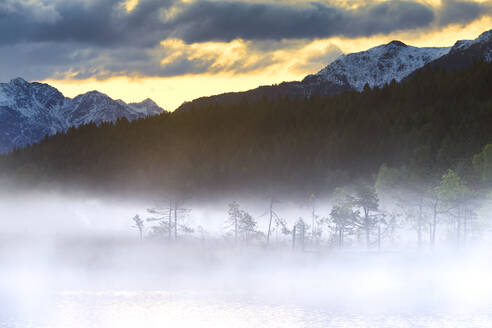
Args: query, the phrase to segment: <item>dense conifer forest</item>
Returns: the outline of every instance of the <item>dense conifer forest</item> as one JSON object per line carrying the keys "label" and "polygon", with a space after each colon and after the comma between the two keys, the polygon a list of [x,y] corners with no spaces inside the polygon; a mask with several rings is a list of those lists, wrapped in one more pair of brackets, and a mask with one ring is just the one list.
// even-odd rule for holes
{"label": "dense conifer forest", "polygon": [[249,102],[245,100],[236,105],[209,105],[138,120],[131,123],[123,119],[116,123],[90,124],[45,138],[42,142],[1,157],[0,163],[4,176],[28,183],[55,182],[98,188],[108,191],[130,190],[151,192],[167,189],[180,189],[194,194],[225,193],[231,190],[284,193],[291,192],[306,194],[328,192],[360,178],[375,178],[382,165],[394,168],[404,167],[423,179],[439,179],[449,169],[453,169],[470,185],[478,188],[482,182],[487,180],[482,173],[478,154],[492,141],[492,63],[479,62],[461,70],[450,72],[435,70],[418,71],[410,80],[399,83],[394,82],[382,88],[365,88],[363,92],[345,92],[338,95],[305,99],[291,99],[287,97]]}

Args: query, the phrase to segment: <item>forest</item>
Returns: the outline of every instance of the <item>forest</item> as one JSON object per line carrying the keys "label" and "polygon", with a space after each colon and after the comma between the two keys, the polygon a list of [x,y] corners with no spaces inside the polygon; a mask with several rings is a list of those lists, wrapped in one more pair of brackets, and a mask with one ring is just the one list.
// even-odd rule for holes
{"label": "forest", "polygon": [[[237,201],[232,201],[222,214],[215,214],[215,218],[227,216],[221,230],[213,232],[209,229],[210,221],[199,225],[193,224],[192,202],[182,194],[168,194],[142,215],[138,214],[131,218],[132,226],[138,233],[140,241],[163,241],[171,245],[193,244],[197,242],[211,246],[242,247],[262,247],[298,251],[319,252],[338,249],[394,250],[404,248],[412,249],[465,248],[470,244],[475,246],[487,236],[490,228],[490,193],[484,193],[474,189],[453,170],[449,170],[437,181],[418,180],[417,176],[406,168],[394,169],[383,165],[377,175],[375,183],[371,184],[360,180],[348,187],[337,188],[329,198],[319,198],[314,194],[298,203],[283,199],[279,199],[272,195],[257,199],[252,212]],[[488,146],[482,154],[475,156],[474,162],[483,163],[483,155],[492,158],[492,146]],[[293,207],[298,207],[298,211],[293,211]]]}
{"label": "forest", "polygon": [[[134,216],[135,227],[143,234],[143,226],[150,226],[147,235],[171,240],[205,231],[206,227],[190,227],[180,221],[187,211],[185,204],[190,199],[206,199],[215,196],[229,199],[227,239],[236,243],[252,242],[269,245],[273,233],[291,247],[317,249],[321,244],[339,248],[355,245],[373,248],[394,244],[400,231],[414,231],[413,241],[419,248],[426,244],[433,248],[439,238],[461,247],[487,225],[487,215],[480,216],[490,195],[492,174],[492,63],[478,62],[466,68],[450,72],[433,69],[417,72],[412,78],[401,83],[393,82],[381,88],[365,88],[363,92],[347,92],[327,97],[262,99],[258,101],[224,105],[211,104],[130,122],[123,119],[114,123],[90,124],[45,138],[41,143],[17,150],[0,158],[3,178],[21,187],[54,188],[61,185],[122,195],[145,195],[163,200],[164,204],[151,209],[146,217]],[[331,211],[316,212],[314,204],[311,213],[303,218],[284,218],[274,210],[277,199],[297,199],[304,203],[329,202]],[[248,194],[270,199],[267,229],[258,229],[258,217],[241,208],[241,195]]]}
{"label": "forest", "polygon": [[406,168],[419,180],[436,182],[451,168],[475,191],[489,182],[487,143],[492,143],[492,63],[479,62],[465,69],[449,72],[436,70],[420,71],[410,80],[372,89],[368,87],[362,92],[347,92],[332,96],[297,99],[284,98],[271,100],[265,98],[255,103],[242,102],[236,105],[212,105],[141,119],[130,123],[123,119],[114,123],[90,124],[48,137],[41,142],[0,157],[2,177],[31,188],[35,185],[69,185],[109,192],[126,192],[134,193],[177,192],[197,197],[234,192],[274,194],[292,194],[304,197],[327,194],[360,179],[373,183],[382,166],[398,169]]}

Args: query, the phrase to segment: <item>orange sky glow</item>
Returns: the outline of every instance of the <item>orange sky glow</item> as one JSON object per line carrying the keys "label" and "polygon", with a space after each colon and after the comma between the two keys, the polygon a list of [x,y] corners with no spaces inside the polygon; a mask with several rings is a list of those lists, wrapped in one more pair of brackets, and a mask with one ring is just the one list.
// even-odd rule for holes
{"label": "orange sky glow", "polygon": [[[72,97],[85,92],[96,89],[107,94],[114,99],[122,99],[128,103],[150,98],[167,110],[173,110],[185,101],[190,101],[198,97],[233,91],[241,91],[265,85],[301,79],[308,74],[316,73],[330,62],[311,61],[312,58],[322,57],[337,48],[346,53],[361,51],[396,39],[414,46],[451,46],[459,39],[474,39],[483,32],[492,28],[492,18],[485,16],[467,25],[452,25],[442,28],[414,30],[362,38],[338,38],[280,41],[286,44],[269,50],[258,50],[255,46],[255,42],[238,39],[228,42],[214,42],[186,43],[178,39],[168,39],[161,42],[161,49],[166,49],[166,55],[160,62],[161,66],[169,65],[177,58],[185,57],[190,60],[197,58],[206,59],[211,63],[209,71],[165,77],[137,76],[113,76],[106,78],[92,78],[78,79],[70,78],[78,72],[65,72],[42,81],[57,88],[67,96]],[[138,0],[128,0],[125,9],[131,11],[138,4]],[[439,5],[438,1],[427,2],[432,5]],[[344,2],[351,6],[357,2]],[[244,72],[237,67],[245,67]],[[327,57],[326,61],[336,59]]]}

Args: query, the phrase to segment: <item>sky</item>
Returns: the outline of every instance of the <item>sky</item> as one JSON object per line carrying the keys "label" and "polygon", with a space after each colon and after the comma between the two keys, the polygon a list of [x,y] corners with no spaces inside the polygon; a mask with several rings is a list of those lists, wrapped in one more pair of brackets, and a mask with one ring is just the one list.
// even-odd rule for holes
{"label": "sky", "polygon": [[492,28],[492,0],[322,0],[318,1],[296,0],[230,0],[226,1],[202,0],[0,0],[0,82],[6,82],[15,77],[48,83],[70,97],[92,90],[99,90],[114,98],[131,102],[151,98],[166,110],[173,110],[184,102],[203,96],[250,89],[258,86],[301,79],[308,74],[315,73],[342,54],[363,50],[397,39],[414,46],[451,46],[459,39],[474,39],[483,32]]}

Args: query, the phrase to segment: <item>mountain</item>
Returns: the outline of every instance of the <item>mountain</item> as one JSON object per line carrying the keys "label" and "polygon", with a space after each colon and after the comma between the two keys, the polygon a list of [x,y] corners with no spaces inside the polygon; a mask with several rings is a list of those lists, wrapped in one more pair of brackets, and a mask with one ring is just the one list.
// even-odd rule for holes
{"label": "mountain", "polygon": [[367,83],[370,87],[381,87],[395,79],[398,83],[405,77],[417,69],[446,54],[450,51],[450,47],[438,48],[420,48],[407,45],[399,41],[392,41],[392,42],[372,48],[366,51],[359,52],[341,56],[316,74],[307,76],[302,83],[324,83],[329,82],[348,87],[361,92]]}
{"label": "mountain", "polygon": [[[438,69],[448,71],[464,68],[470,65],[474,62],[483,61],[492,62],[492,29],[483,33],[475,40],[463,40],[457,41],[448,53],[425,65],[422,69]],[[413,77],[413,74],[408,77]]]}
{"label": "mountain", "polygon": [[16,78],[7,83],[0,83],[0,154],[10,151],[15,147],[22,147],[39,141],[47,135],[51,135],[65,130],[73,126],[78,126],[92,122],[98,124],[102,122],[114,122],[119,118],[126,117],[129,121],[160,113],[164,111],[149,98],[140,103],[127,104],[122,101],[116,101],[104,94],[96,91],[92,91],[78,96],[72,99],[66,97],[55,88],[47,84],[39,83],[30,83],[21,78]]}
{"label": "mountain", "polygon": [[[286,82],[277,85],[263,86],[244,92],[232,92],[214,96],[199,98],[179,106],[178,111],[186,111],[193,108],[216,104],[228,105],[240,103],[243,99],[249,102],[255,102],[263,98],[272,99],[285,98],[309,98],[315,96],[333,95],[345,91],[362,91],[365,85],[381,87],[393,80],[398,82],[413,77],[416,71],[429,68],[437,68],[448,71],[469,66],[473,62],[483,60],[488,61],[492,60],[492,30],[484,33],[474,40],[458,41],[452,48],[420,48],[407,45],[399,41],[395,41],[360,52],[343,55],[317,73],[306,76],[302,81]],[[40,140],[45,136],[64,130],[70,127],[92,122],[99,123],[107,121],[113,122],[122,116],[130,120],[161,113],[162,109],[151,100],[147,99],[139,103],[128,104],[121,100],[115,100],[95,90],[78,96],[72,99],[64,97],[58,90],[46,84],[28,82],[18,77],[9,83],[0,85],[0,153],[7,152],[16,147],[21,147]]]}
{"label": "mountain", "polygon": [[304,199],[312,194],[319,195],[358,180],[375,176],[383,163],[392,168],[405,167],[413,173],[438,178],[450,168],[467,178],[470,188],[477,186],[485,166],[477,170],[477,159],[473,156],[480,153],[485,145],[492,144],[492,63],[481,62],[459,70],[445,72],[430,70],[421,71],[414,78],[361,92],[352,91],[336,95],[298,99],[294,101],[285,98],[232,105],[219,104],[198,110],[172,112],[168,115],[158,115],[129,123],[119,121],[114,125],[85,125],[45,139],[39,143],[0,157],[0,182],[4,179],[18,185],[24,181],[29,188],[41,181],[55,185],[88,187],[114,194],[123,193],[148,197],[181,193],[207,197],[216,194],[232,198],[242,190],[258,195],[282,193],[286,195],[294,192]]}
{"label": "mountain", "polygon": [[155,103],[152,99],[148,98],[139,103],[129,103],[128,106],[130,106],[135,112],[143,114],[147,116],[147,115],[151,115],[160,113],[164,110],[163,109]]}
{"label": "mountain", "polygon": [[399,41],[393,41],[389,43],[378,46],[365,51],[343,55],[316,74],[309,75],[299,82],[285,82],[278,85],[266,86],[243,92],[227,93],[215,96],[199,98],[191,102],[184,103],[178,110],[185,110],[214,103],[229,104],[238,103],[243,99],[254,102],[264,97],[271,99],[288,96],[292,98],[332,95],[344,91],[353,90],[362,91],[366,83],[371,87],[376,86],[380,87],[394,79],[399,82],[411,73],[438,58],[450,52],[450,47],[422,48],[409,46]]}

